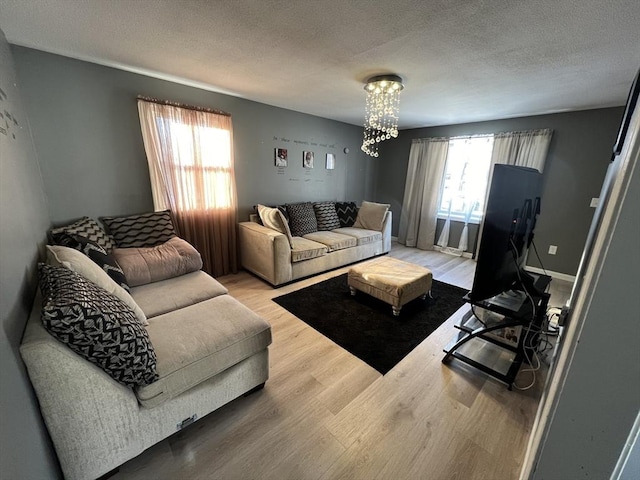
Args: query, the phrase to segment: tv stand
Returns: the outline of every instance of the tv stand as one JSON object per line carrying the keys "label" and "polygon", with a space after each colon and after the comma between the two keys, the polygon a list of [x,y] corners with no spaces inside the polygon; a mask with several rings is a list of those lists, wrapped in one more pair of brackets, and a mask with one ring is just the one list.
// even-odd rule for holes
{"label": "tv stand", "polygon": [[[442,361],[446,365],[453,357],[507,384],[510,391],[524,359],[531,359],[538,342],[538,336],[545,317],[550,294],[544,292],[551,281],[550,276],[530,274],[531,283],[526,290],[531,295],[531,299],[527,296],[517,309],[509,308],[500,302],[493,302],[489,300],[473,302],[465,295],[465,300],[473,306],[456,327],[460,331],[444,350],[445,356]],[[520,327],[520,334],[515,342],[505,337],[496,336],[497,331]],[[473,307],[479,307],[491,313],[482,322],[473,313]],[[533,332],[526,328],[531,324]],[[535,305],[535,317],[532,300]]]}

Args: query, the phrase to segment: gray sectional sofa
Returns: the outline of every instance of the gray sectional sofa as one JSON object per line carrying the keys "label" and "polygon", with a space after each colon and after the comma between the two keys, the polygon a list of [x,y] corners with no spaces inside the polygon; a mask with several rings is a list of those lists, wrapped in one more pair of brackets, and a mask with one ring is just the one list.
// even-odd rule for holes
{"label": "gray sectional sofa", "polygon": [[[269,221],[267,215],[252,215],[250,221],[239,223],[239,234],[241,266],[276,287],[300,279],[389,252],[391,247],[392,215],[388,205],[369,202],[363,202],[351,226],[324,221],[323,216],[330,208],[326,205],[334,202],[318,202],[312,205],[316,214],[316,227],[309,227],[297,233],[293,227],[297,224],[292,216],[287,219],[280,216],[280,222]],[[290,216],[293,209],[288,204],[287,209]],[[270,213],[277,213],[271,208]]]}
{"label": "gray sectional sofa", "polygon": [[[150,260],[137,258],[136,250],[165,260],[176,251],[178,268],[154,269],[138,274],[140,285],[130,287],[130,301],[114,282],[112,286],[81,252],[65,247],[49,247],[49,265],[39,267],[50,274],[64,272],[65,278],[73,278],[121,306],[113,297],[127,299],[127,304],[136,306],[122,322],[136,323],[136,327],[153,347],[152,366],[153,380],[133,386],[116,379],[109,369],[85,358],[67,344],[65,339],[50,333],[51,307],[42,308],[42,302],[50,303],[50,288],[41,286],[20,349],[65,477],[70,480],[96,478],[112,470],[156,443],[238,397],[264,385],[269,375],[268,347],[271,342],[271,329],[268,323],[232,297],[224,286],[194,266],[192,253],[187,245],[181,250],[174,247],[175,237],[159,246],[141,249],[113,249],[114,256],[139,267]],[[105,285],[101,291],[94,285]]]}

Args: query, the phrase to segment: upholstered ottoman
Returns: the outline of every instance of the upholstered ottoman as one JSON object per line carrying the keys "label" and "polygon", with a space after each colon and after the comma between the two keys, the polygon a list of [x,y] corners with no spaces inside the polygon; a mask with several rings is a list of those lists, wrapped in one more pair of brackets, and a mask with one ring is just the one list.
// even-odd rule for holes
{"label": "upholstered ottoman", "polygon": [[368,294],[391,305],[394,316],[398,316],[403,305],[416,298],[420,297],[425,298],[431,289],[433,273],[427,268],[390,257],[383,257],[375,260],[357,265],[351,268],[348,273],[348,283],[351,295],[355,295],[357,290]]}

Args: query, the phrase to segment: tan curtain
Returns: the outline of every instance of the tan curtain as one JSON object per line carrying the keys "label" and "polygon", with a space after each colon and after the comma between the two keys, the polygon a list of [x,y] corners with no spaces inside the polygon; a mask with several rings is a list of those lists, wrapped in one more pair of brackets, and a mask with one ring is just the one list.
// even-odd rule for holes
{"label": "tan curtain", "polygon": [[234,168],[232,120],[228,114],[138,99],[138,107],[144,145],[148,162],[155,210],[168,209],[172,211],[179,235],[193,245],[203,257],[203,269],[214,277],[237,272],[237,252],[236,233],[237,207]]}
{"label": "tan curtain", "polygon": [[[486,212],[488,199],[493,171],[493,167],[497,164],[505,164],[535,168],[542,174],[547,156],[553,133],[553,129],[541,129],[526,131],[501,133],[495,135],[491,163],[489,178],[485,195],[485,200],[483,212]],[[481,223],[478,232],[478,240],[475,251],[475,258],[479,251],[483,228],[484,223]]]}
{"label": "tan curtain", "polygon": [[398,240],[400,244],[425,250],[433,250],[434,246],[437,219],[438,201],[448,150],[449,138],[428,138],[426,139],[414,139],[411,146],[408,165],[402,209],[400,218]]}

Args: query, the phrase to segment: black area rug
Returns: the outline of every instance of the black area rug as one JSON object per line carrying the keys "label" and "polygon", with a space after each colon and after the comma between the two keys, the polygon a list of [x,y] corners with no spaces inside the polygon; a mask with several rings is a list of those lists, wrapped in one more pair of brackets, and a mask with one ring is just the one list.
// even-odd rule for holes
{"label": "black area rug", "polygon": [[350,295],[347,283],[347,273],[273,299],[277,303],[306,323],[384,375],[426,338],[465,303],[462,298],[468,291],[464,289],[434,280],[432,287],[433,298],[424,300],[417,299],[406,304],[402,309],[399,317],[393,317],[390,305],[361,292],[354,297]]}

